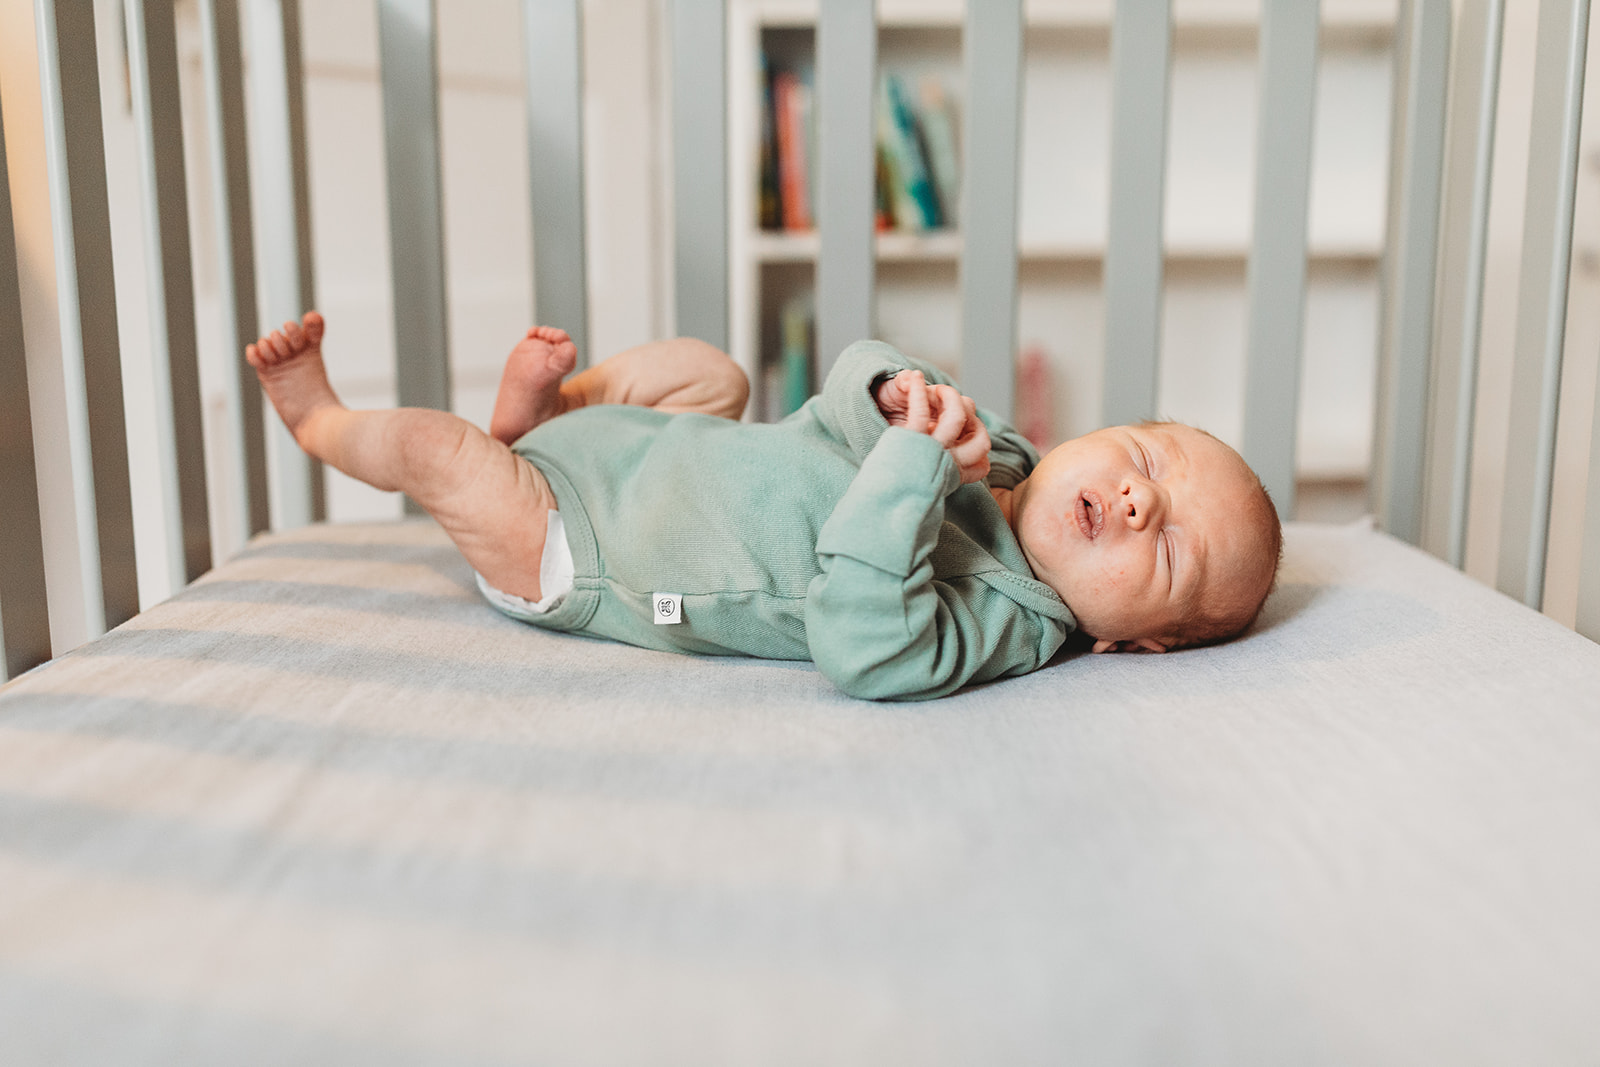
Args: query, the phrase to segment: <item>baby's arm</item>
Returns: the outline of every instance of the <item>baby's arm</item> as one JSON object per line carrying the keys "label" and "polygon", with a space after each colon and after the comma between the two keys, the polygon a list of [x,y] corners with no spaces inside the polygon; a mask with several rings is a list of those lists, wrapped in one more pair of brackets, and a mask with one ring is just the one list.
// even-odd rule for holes
{"label": "baby's arm", "polygon": [[971,682],[1032,670],[1044,663],[1060,644],[1062,634],[1052,622],[1019,607],[976,575],[937,579],[930,559],[944,521],[945,498],[960,487],[956,457],[941,436],[951,443],[964,420],[957,410],[946,410],[927,434],[896,426],[885,430],[820,533],[817,546],[820,574],[808,585],[806,611],[807,642],[817,667],[847,694],[878,699],[918,699],[945,695]]}

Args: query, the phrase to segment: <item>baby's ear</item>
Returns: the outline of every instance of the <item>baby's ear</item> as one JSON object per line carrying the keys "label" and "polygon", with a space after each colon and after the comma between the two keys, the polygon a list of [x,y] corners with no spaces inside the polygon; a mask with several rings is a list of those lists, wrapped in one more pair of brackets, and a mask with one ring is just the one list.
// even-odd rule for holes
{"label": "baby's ear", "polygon": [[1153,638],[1143,638],[1135,640],[1114,641],[1103,639],[1097,639],[1092,647],[1092,653],[1119,652],[1142,652],[1163,653],[1168,650],[1168,644]]}

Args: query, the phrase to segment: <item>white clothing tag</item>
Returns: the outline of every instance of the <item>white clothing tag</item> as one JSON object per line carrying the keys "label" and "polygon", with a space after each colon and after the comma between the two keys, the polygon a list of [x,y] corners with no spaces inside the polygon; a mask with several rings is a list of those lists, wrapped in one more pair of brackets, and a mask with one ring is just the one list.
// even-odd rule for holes
{"label": "white clothing tag", "polygon": [[681,594],[665,593],[656,593],[652,595],[653,613],[653,621],[657,624],[676,624],[681,622]]}

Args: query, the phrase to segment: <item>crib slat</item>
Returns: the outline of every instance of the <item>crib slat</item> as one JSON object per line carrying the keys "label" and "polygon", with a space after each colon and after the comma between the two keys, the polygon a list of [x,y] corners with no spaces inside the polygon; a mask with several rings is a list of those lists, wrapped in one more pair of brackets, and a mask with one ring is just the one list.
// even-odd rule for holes
{"label": "crib slat", "polygon": [[[447,410],[451,407],[444,259],[435,16],[433,0],[379,0],[378,17],[388,190],[398,404]],[[408,499],[408,510],[417,510]]]}
{"label": "crib slat", "polygon": [[230,425],[235,428],[229,439],[229,469],[237,473],[239,488],[231,502],[238,528],[248,536],[266,530],[270,524],[262,396],[258,380],[244,357],[244,348],[259,336],[248,158],[245,137],[246,122],[237,0],[201,0],[202,50],[214,194],[220,206],[218,236],[220,307],[224,337],[232,349],[234,373],[225,379]]}
{"label": "crib slat", "polygon": [[[433,0],[378,0],[380,67],[384,118],[398,405],[450,410],[451,391],[443,233],[435,14]],[[403,498],[407,514],[426,513],[412,498]]]}
{"label": "crib slat", "polygon": [[1269,0],[1263,12],[1257,174],[1252,252],[1249,263],[1250,320],[1247,356],[1243,455],[1264,482],[1282,515],[1293,514],[1299,381],[1303,347],[1303,315],[1312,137],[1318,54],[1319,2],[1298,0]]}
{"label": "crib slat", "polygon": [[874,115],[877,39],[875,0],[821,0],[817,32],[816,83],[818,162],[817,222],[820,244],[816,273],[816,334],[818,374],[825,377],[840,352],[852,342],[872,335],[875,270],[873,239],[875,160]]}
{"label": "crib slat", "polygon": [[94,21],[92,5],[71,0],[42,0],[36,5],[60,324],[63,374],[66,386],[76,511],[83,548],[89,632],[118,625],[138,612],[138,594],[122,383]]}
{"label": "crib slat", "polygon": [[18,270],[3,122],[0,118],[0,547],[0,642],[3,646],[0,680],[14,677],[51,657],[51,649],[38,490],[23,331]]}
{"label": "crib slat", "polygon": [[1456,52],[1449,130],[1449,155],[1442,225],[1439,288],[1438,339],[1435,347],[1422,537],[1422,546],[1460,568],[1464,561],[1491,178],[1504,7],[1503,0],[1465,0]]}
{"label": "crib slat", "polygon": [[965,37],[967,135],[963,161],[961,290],[962,294],[963,385],[980,405],[1010,416],[1014,403],[1016,352],[1018,213],[1023,15],[1021,0],[987,0],[968,4]]}
{"label": "crib slat", "polygon": [[[1600,643],[1600,433],[1592,428],[1591,433],[1580,562],[1576,625],[1578,632]],[[1600,429],[1600,380],[1597,385],[1592,412],[1596,429]]]}
{"label": "crib slat", "polygon": [[1162,299],[1164,190],[1171,38],[1171,0],[1141,0],[1116,4],[1111,43],[1113,118],[1108,243],[1103,265],[1106,315],[1106,356],[1102,419],[1107,424],[1121,424],[1156,416]]}
{"label": "crib slat", "polygon": [[211,550],[199,376],[174,17],[172,0],[137,0],[126,7],[132,98],[142,168],[152,360],[157,386],[155,393],[157,446],[162,465],[163,501],[167,513],[169,570],[175,590],[211,568]]}
{"label": "crib slat", "polygon": [[1390,534],[1414,544],[1419,540],[1434,307],[1435,270],[1444,143],[1444,127],[1452,21],[1450,0],[1411,0],[1403,6],[1397,42],[1396,106],[1393,138],[1388,240],[1384,264],[1384,302],[1380,335],[1378,408],[1375,424],[1373,499],[1382,525]]}
{"label": "crib slat", "polygon": [[676,321],[679,335],[697,337],[725,351],[729,348],[726,79],[726,0],[673,0],[671,7],[672,64]]}
{"label": "crib slat", "polygon": [[533,241],[536,321],[566,330],[576,345],[580,367],[590,361],[587,322],[582,116],[582,29],[580,0],[524,0],[529,168]]}
{"label": "crib slat", "polygon": [[1500,590],[1537,609],[1542,603],[1555,453],[1557,412],[1564,341],[1589,4],[1587,0],[1543,0],[1540,4],[1516,336],[1511,393],[1511,414],[1497,579]]}
{"label": "crib slat", "polygon": [[[265,324],[271,328],[298,317],[315,305],[298,0],[247,0],[251,50],[252,148],[260,269],[258,281]],[[272,505],[279,525],[294,528],[325,517],[325,490],[321,467],[302,452],[279,419],[270,421]]]}

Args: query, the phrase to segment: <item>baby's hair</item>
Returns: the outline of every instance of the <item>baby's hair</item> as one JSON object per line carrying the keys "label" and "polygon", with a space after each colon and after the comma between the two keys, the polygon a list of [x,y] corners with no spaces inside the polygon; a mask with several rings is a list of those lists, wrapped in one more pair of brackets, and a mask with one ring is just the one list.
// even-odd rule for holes
{"label": "baby's hair", "polygon": [[[1247,612],[1235,610],[1222,612],[1207,611],[1205,605],[1197,600],[1181,623],[1176,647],[1196,647],[1224,642],[1242,634],[1255,622],[1276,584],[1283,557],[1283,534],[1281,517],[1268,489],[1251,467],[1246,464],[1252,475],[1267,517],[1268,552],[1272,561],[1272,575],[1264,590]],[[1147,428],[1180,425],[1226,444],[1204,429],[1169,419],[1146,419],[1140,425]]]}
{"label": "baby's hair", "polygon": [[1254,624],[1276,584],[1283,557],[1283,536],[1281,520],[1268,490],[1257,478],[1257,483],[1265,509],[1271,520],[1268,526],[1268,551],[1272,560],[1272,575],[1264,590],[1248,611],[1209,612],[1197,601],[1181,625],[1177,647],[1197,647],[1225,642],[1242,634]]}

